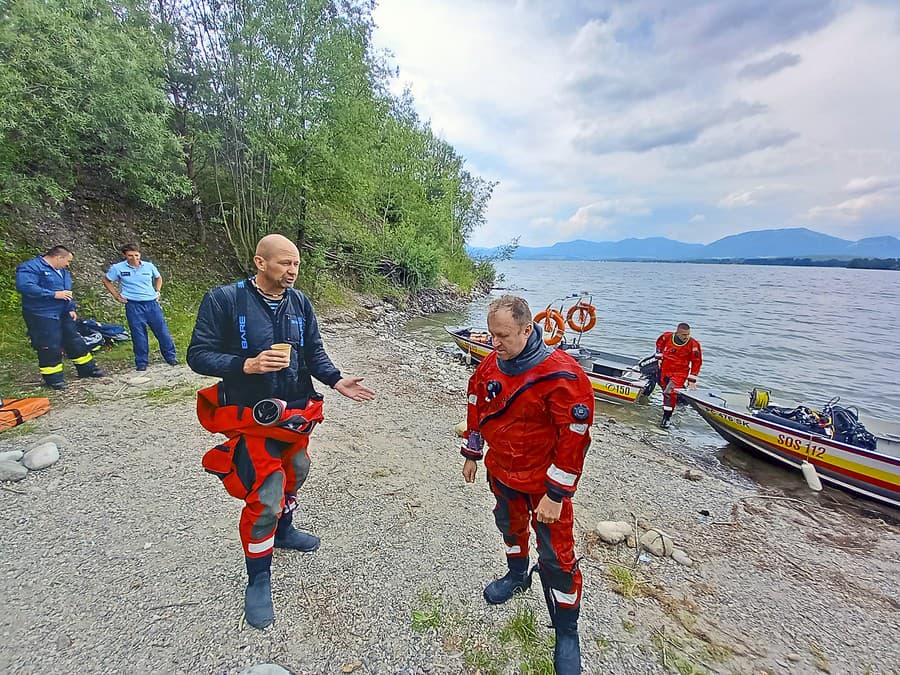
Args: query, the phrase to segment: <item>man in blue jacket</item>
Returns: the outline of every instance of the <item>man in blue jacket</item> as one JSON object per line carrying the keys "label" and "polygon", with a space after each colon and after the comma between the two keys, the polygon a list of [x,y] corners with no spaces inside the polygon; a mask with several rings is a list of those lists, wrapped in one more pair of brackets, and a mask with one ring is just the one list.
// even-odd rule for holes
{"label": "man in blue jacket", "polygon": [[[137,244],[130,243],[123,246],[121,250],[125,259],[111,266],[103,279],[104,285],[117,301],[125,305],[126,316],[132,338],[136,369],[141,372],[147,369],[149,361],[148,327],[157,338],[162,356],[169,365],[173,366],[177,365],[176,350],[159,302],[162,285],[162,278],[156,266],[150,261],[141,259],[141,253]],[[113,282],[119,282],[120,290],[116,289]]]}
{"label": "man in blue jacket", "polygon": [[[254,258],[257,274],[249,279],[210,290],[202,300],[187,355],[187,363],[197,373],[222,378],[214,393],[218,406],[215,431],[228,435],[230,442],[217,446],[204,457],[204,468],[222,478],[228,493],[245,501],[239,527],[248,575],[244,606],[247,622],[260,629],[274,622],[270,574],[273,548],[314,552],[319,546],[319,537],[293,528],[292,519],[296,503],[296,494],[308,475],[310,460],[306,449],[307,437],[298,432],[294,443],[283,440],[281,427],[260,426],[246,432],[251,407],[265,399],[280,399],[290,411],[307,414],[306,420],[321,419],[321,396],[313,387],[312,377],[356,401],[373,401],[375,392],[361,384],[362,378],[342,376],[325,351],[312,305],[304,294],[293,289],[300,263],[298,248],[282,235],[268,235],[259,241]],[[201,415],[200,421],[210,430],[209,419]],[[290,346],[290,350],[272,349],[272,345]]]}
{"label": "man in blue jacket", "polygon": [[76,329],[75,321],[77,317],[72,291],[72,280],[67,268],[73,258],[72,252],[66,247],[59,245],[51,248],[43,255],[22,263],[16,268],[16,287],[22,298],[22,311],[32,346],[37,352],[40,371],[46,385],[54,389],[61,390],[66,388],[62,360],[63,348],[75,365],[79,377],[105,377],[106,373],[97,367],[87,346]]}

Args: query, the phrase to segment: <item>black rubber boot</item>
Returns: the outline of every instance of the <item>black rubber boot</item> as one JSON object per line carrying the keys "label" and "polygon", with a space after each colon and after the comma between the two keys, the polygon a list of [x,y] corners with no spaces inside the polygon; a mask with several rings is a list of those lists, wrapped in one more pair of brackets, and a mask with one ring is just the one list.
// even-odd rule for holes
{"label": "black rubber boot", "polygon": [[659,426],[663,429],[667,429],[671,427],[671,423],[672,411],[666,411],[663,415],[662,419]]}
{"label": "black rubber boot", "polygon": [[490,583],[484,590],[483,595],[485,600],[490,604],[502,604],[508,601],[517,593],[523,593],[531,587],[531,575],[528,570],[528,558],[507,558],[509,570],[505,576]]}
{"label": "black rubber boot", "polygon": [[293,512],[282,515],[279,519],[275,535],[274,544],[276,548],[295,550],[303,552],[315,552],[320,546],[320,538],[310,533],[295,529],[292,525]]}
{"label": "black rubber boot", "polygon": [[556,637],[554,651],[554,667],[557,675],[578,675],[581,671],[581,663],[580,646],[577,625],[580,612],[580,608],[563,608],[558,605],[553,594],[547,574],[541,572],[540,567],[536,567],[540,577],[547,606]]}
{"label": "black rubber boot", "polygon": [[274,623],[274,610],[272,598],[270,568],[272,556],[270,555],[260,558],[245,558],[249,580],[245,595],[244,612],[247,623],[256,628],[262,629]]}
{"label": "black rubber boot", "polygon": [[580,647],[579,638],[577,630],[573,631],[565,631],[558,629],[556,631],[556,643],[554,649],[554,667],[557,675],[577,675],[582,673]]}
{"label": "black rubber boot", "polygon": [[78,373],[79,378],[104,378],[108,376],[107,373],[98,367],[94,366],[93,368],[89,369],[83,369],[77,366]]}

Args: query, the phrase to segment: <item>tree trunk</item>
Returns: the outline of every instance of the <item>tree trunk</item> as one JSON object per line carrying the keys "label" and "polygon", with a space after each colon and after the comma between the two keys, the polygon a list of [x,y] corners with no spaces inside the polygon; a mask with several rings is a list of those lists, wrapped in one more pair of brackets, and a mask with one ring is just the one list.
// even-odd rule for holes
{"label": "tree trunk", "polygon": [[196,170],[193,155],[193,146],[189,143],[185,143],[184,147],[186,171],[191,187],[191,200],[193,220],[197,228],[199,244],[204,247],[207,242],[207,233],[203,217],[202,204],[199,192],[196,176]]}
{"label": "tree trunk", "polygon": [[302,254],[306,241],[307,229],[307,206],[306,191],[302,190],[300,197],[300,209],[297,226],[296,237],[296,244],[302,256]]}

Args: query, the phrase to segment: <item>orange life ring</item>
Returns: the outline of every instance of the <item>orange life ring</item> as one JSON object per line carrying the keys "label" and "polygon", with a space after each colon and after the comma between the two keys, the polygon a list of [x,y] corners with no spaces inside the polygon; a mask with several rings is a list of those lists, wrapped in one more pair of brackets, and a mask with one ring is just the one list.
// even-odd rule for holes
{"label": "orange life ring", "polygon": [[549,308],[535,315],[534,321],[542,324],[544,331],[543,339],[545,344],[552,346],[557,344],[562,340],[565,330],[565,320],[560,311],[552,308]]}
{"label": "orange life ring", "polygon": [[[567,313],[566,319],[569,327],[574,331],[581,333],[587,332],[594,328],[597,322],[595,306],[582,301],[572,306]],[[575,316],[577,312],[578,320],[576,321]]]}

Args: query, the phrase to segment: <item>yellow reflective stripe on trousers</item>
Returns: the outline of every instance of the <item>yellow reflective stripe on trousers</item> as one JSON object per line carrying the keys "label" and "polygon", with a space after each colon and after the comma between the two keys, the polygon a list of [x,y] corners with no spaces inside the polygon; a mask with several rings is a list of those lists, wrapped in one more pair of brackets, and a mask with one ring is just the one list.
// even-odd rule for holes
{"label": "yellow reflective stripe on trousers", "polygon": [[[71,359],[77,365],[83,365],[93,360],[93,356],[89,353],[81,357]],[[59,367],[62,369],[62,366]]]}
{"label": "yellow reflective stripe on trousers", "polygon": [[49,375],[64,371],[63,370],[63,364],[59,363],[58,365],[45,367],[40,367],[40,373],[43,375]]}

